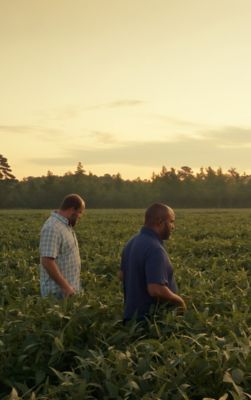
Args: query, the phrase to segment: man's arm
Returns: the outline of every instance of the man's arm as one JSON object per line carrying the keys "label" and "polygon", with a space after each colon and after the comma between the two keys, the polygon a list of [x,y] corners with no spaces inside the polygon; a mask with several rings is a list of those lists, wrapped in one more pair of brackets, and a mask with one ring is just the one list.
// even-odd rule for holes
{"label": "man's arm", "polygon": [[54,258],[48,257],[42,257],[41,261],[42,265],[45,269],[49,276],[59,285],[63,292],[66,298],[67,297],[68,297],[74,294],[75,294],[75,290],[68,282],[61,273],[56,262]]}
{"label": "man's arm", "polygon": [[181,297],[170,290],[167,286],[158,284],[148,284],[147,287],[148,292],[151,297],[155,297],[159,299],[169,301],[173,303],[185,310],[187,309],[186,305],[184,301]]}

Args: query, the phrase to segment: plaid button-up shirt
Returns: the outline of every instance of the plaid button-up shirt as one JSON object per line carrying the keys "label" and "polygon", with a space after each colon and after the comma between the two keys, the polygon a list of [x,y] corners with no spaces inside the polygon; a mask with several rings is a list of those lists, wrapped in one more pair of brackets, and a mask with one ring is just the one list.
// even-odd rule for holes
{"label": "plaid button-up shirt", "polygon": [[[52,212],[51,215],[44,224],[41,231],[40,240],[40,257],[49,257],[54,258],[62,275],[76,291],[80,291],[80,274],[81,264],[77,239],[74,231],[68,222],[68,220],[56,212]],[[40,281],[41,295],[46,296],[52,294],[60,298],[63,297],[63,293],[61,289],[58,285],[48,274],[40,261]]]}

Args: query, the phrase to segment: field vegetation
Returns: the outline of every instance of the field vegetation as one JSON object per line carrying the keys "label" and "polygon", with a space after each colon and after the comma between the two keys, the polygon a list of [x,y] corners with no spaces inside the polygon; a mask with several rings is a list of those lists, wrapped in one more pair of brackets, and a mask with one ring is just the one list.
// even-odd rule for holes
{"label": "field vegetation", "polygon": [[251,399],[251,286],[251,210],[177,210],[176,231],[166,245],[174,266],[180,293],[187,299],[188,309],[184,315],[178,315],[175,311],[167,312],[164,306],[160,306],[158,314],[144,326],[133,322],[124,327],[122,323],[123,297],[121,286],[117,278],[121,251],[128,238],[140,229],[143,219],[143,210],[88,210],[76,229],[81,252],[83,293],[65,301],[56,301],[51,298],[41,299],[39,293],[38,265],[39,261],[38,245],[40,228],[49,213],[45,211],[0,211],[1,236],[0,241],[0,399],[49,400],[113,399],[174,400],[228,399],[232,400]]}

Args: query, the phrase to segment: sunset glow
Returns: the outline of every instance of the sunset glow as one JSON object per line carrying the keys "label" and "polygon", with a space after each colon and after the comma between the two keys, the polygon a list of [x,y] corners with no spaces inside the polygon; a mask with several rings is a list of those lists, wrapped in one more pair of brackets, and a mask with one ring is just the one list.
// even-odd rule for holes
{"label": "sunset glow", "polygon": [[160,172],[162,165],[178,168],[187,165],[197,170],[201,167],[222,167],[224,171],[234,166],[239,171],[251,172],[250,158],[251,138],[251,74],[251,2],[247,0],[55,0],[0,0],[0,42],[2,55],[0,81],[1,93],[0,122],[1,153],[7,158],[16,178],[45,175],[48,170],[60,175],[75,170],[78,162],[83,163],[85,170],[99,175],[121,173],[123,178],[150,178],[153,171]]}

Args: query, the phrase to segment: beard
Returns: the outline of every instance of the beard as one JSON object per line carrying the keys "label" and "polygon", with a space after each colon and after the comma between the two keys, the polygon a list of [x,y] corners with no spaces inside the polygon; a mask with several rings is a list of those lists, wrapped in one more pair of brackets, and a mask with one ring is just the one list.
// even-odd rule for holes
{"label": "beard", "polygon": [[70,218],[69,216],[69,225],[73,227],[76,225],[77,220],[77,216],[73,214]]}
{"label": "beard", "polygon": [[169,227],[164,227],[166,228],[162,231],[161,238],[163,240],[168,240],[171,234],[171,231],[167,228]]}

